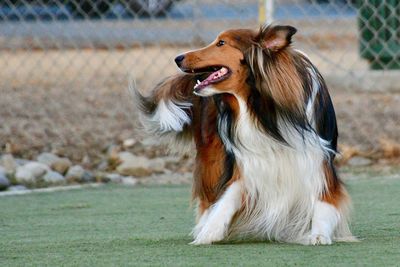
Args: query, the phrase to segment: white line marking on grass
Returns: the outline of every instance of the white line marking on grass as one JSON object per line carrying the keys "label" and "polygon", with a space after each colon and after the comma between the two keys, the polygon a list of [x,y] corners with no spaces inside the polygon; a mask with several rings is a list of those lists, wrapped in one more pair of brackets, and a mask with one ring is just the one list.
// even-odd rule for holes
{"label": "white line marking on grass", "polygon": [[74,190],[78,189],[93,188],[104,186],[104,184],[96,183],[90,183],[92,184],[78,185],[63,186],[44,188],[34,189],[30,189],[18,191],[10,191],[0,192],[0,197],[7,196],[20,195],[24,195],[34,193],[44,193],[62,191]]}

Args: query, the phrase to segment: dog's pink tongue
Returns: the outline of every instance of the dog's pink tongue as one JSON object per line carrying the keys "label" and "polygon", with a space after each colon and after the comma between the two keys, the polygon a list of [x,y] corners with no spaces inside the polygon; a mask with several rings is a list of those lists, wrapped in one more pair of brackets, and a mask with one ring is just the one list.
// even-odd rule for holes
{"label": "dog's pink tongue", "polygon": [[209,75],[206,79],[208,81],[216,80],[217,79],[221,77],[227,73],[228,71],[228,69],[224,67],[223,67],[217,71],[214,72]]}
{"label": "dog's pink tongue", "polygon": [[217,71],[216,71],[212,73],[204,80],[201,83],[197,84],[195,88],[197,89],[201,89],[207,86],[212,83],[216,80],[228,73],[228,69],[224,67],[222,67],[222,68]]}

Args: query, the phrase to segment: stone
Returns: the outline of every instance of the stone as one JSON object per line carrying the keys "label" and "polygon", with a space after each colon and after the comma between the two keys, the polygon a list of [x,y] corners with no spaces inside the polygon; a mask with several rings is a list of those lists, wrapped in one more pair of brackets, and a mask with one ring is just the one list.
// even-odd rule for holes
{"label": "stone", "polygon": [[86,168],[90,167],[92,162],[89,156],[87,155],[86,155],[82,158],[81,162],[82,166]]}
{"label": "stone", "polygon": [[24,191],[28,190],[28,188],[22,185],[17,185],[13,186],[10,186],[8,189],[8,191]]}
{"label": "stone", "polygon": [[1,159],[1,165],[5,168],[7,173],[11,173],[15,172],[18,165],[17,164],[14,158],[11,154],[4,154]]}
{"label": "stone", "polygon": [[78,165],[73,165],[75,166],[70,167],[67,172],[65,176],[65,178],[69,181],[74,181],[78,182],[82,180],[83,176],[85,175],[85,171],[82,166]]}
{"label": "stone", "polygon": [[0,173],[5,173],[6,175],[7,171],[4,167],[0,165]]}
{"label": "stone", "polygon": [[373,163],[371,159],[366,158],[358,156],[354,156],[356,157],[353,157],[349,160],[348,160],[347,164],[351,166],[367,166],[372,164]]}
{"label": "stone", "polygon": [[3,172],[0,168],[0,191],[3,190],[7,189],[10,185],[10,182],[7,177],[6,174],[5,169]]}
{"label": "stone", "polygon": [[15,180],[19,183],[30,182],[34,182],[35,180],[35,176],[28,170],[22,167],[18,167],[15,174]]}
{"label": "stone", "polygon": [[45,164],[50,167],[51,167],[51,165],[59,159],[59,157],[51,153],[41,153],[37,158],[36,160],[41,163]]}
{"label": "stone", "polygon": [[150,164],[149,166],[152,171],[158,173],[163,173],[165,169],[166,164],[164,160],[161,158],[156,158],[151,160],[150,159]]}
{"label": "stone", "polygon": [[17,167],[16,173],[15,174],[15,178],[17,182],[22,183],[26,182],[31,183],[36,181],[36,179],[46,174],[50,169],[48,166],[42,163],[36,162],[30,162],[22,166]]}
{"label": "stone", "polygon": [[108,162],[103,160],[104,161],[102,161],[98,164],[96,169],[99,171],[105,171],[107,170],[109,166]]}
{"label": "stone", "polygon": [[129,152],[123,152],[119,153],[119,158],[122,163],[116,168],[116,171],[120,174],[126,176],[131,176],[142,177],[150,175],[152,171],[150,167],[150,161],[148,158],[141,156],[136,156]]}
{"label": "stone", "polygon": [[72,165],[72,163],[69,159],[65,158],[59,158],[58,160],[51,165],[51,168],[56,171],[60,173],[61,174],[65,174]]}
{"label": "stone", "polygon": [[130,176],[129,177],[125,177],[122,179],[122,183],[123,185],[132,186],[136,185],[138,182],[138,180],[137,179]]}
{"label": "stone", "polygon": [[89,171],[85,171],[79,182],[87,183],[92,182],[96,181],[95,180],[95,176]]}
{"label": "stone", "polygon": [[28,163],[22,166],[22,168],[29,170],[34,176],[36,178],[43,176],[46,172],[50,170],[50,168],[46,165],[42,163],[31,161],[33,162],[28,162]]}
{"label": "stone", "polygon": [[130,138],[123,141],[123,146],[124,148],[128,148],[133,147],[136,143],[138,141],[134,140],[136,139]]}
{"label": "stone", "polygon": [[67,158],[62,158],[55,155],[51,153],[42,153],[37,157],[37,161],[42,163],[45,164],[50,167],[54,170],[62,174],[66,173],[68,169],[72,165],[71,161]]}
{"label": "stone", "polygon": [[16,161],[17,166],[22,166],[30,162],[33,162],[30,160],[19,158],[15,158],[15,163]]}
{"label": "stone", "polygon": [[116,173],[110,173],[106,174],[104,178],[106,179],[104,180],[110,182],[115,183],[121,183],[124,178],[125,177],[121,175]]}
{"label": "stone", "polygon": [[62,176],[59,172],[53,171],[48,171],[42,178],[46,183],[55,184],[61,184],[65,183],[65,179],[63,175]]}

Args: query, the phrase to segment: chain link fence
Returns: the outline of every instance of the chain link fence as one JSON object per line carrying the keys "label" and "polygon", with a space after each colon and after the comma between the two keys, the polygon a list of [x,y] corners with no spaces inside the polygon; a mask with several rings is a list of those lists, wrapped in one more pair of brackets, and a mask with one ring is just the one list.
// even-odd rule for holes
{"label": "chain link fence", "polygon": [[135,135],[135,118],[127,87],[130,80],[135,80],[137,86],[148,89],[164,77],[177,72],[173,59],[179,53],[202,46],[213,40],[220,31],[234,27],[257,28],[262,17],[275,22],[294,25],[298,30],[294,45],[307,53],[323,74],[330,85],[338,115],[342,147],[355,147],[362,151],[379,151],[383,145],[400,143],[400,77],[398,69],[400,65],[400,3],[396,0],[375,1],[343,0],[265,0],[202,1],[142,0],[38,0],[34,1],[16,0],[2,0],[0,4],[0,93],[0,153],[11,153],[30,158],[42,151],[55,151],[68,156],[76,161],[89,160],[93,166],[98,162],[107,148]]}

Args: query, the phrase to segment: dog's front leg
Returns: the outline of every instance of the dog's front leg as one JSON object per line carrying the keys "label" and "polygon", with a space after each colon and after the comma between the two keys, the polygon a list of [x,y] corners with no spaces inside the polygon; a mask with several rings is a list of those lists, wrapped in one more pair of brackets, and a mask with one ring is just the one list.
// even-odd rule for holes
{"label": "dog's front leg", "polygon": [[331,204],[324,201],[318,200],[315,205],[314,209],[314,213],[312,221],[311,233],[309,243],[311,245],[328,245],[332,244],[332,236],[334,231],[337,226],[340,219],[340,214],[336,207]]}
{"label": "dog's front leg", "polygon": [[195,240],[191,244],[197,245],[208,244],[219,241],[223,240],[226,236],[228,232],[229,227],[233,217],[240,208],[242,203],[242,190],[240,181],[235,181],[228,187],[224,193],[216,203],[207,210],[207,214],[202,215],[207,215],[204,222],[198,222],[202,224],[200,229],[198,231],[194,231],[194,235]]}

